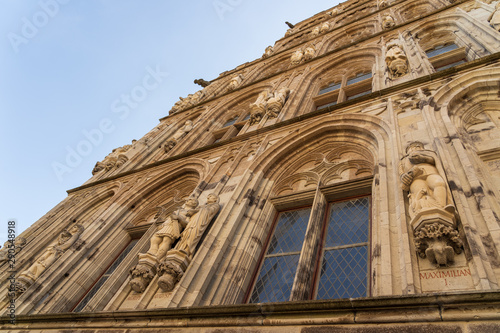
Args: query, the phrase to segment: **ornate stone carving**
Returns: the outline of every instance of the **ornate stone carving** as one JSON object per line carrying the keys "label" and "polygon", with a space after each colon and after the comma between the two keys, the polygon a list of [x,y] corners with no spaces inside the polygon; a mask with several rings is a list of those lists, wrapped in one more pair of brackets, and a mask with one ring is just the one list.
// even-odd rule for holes
{"label": "ornate stone carving", "polygon": [[273,46],[269,46],[267,47],[266,47],[265,51],[262,57],[262,58],[266,58],[271,56],[272,54],[273,56],[274,51]]}
{"label": "ornate stone carving", "polygon": [[327,12],[326,14],[331,17],[334,17],[338,15],[340,11],[338,8],[336,8],[332,9],[333,10]]}
{"label": "ornate stone carving", "polygon": [[[4,247],[0,249],[0,264],[1,264],[9,259],[9,251],[14,258],[19,252],[23,249],[27,242],[25,238],[23,237],[16,237],[14,240],[14,247],[12,247],[12,245],[11,241],[8,241],[4,243]],[[10,251],[8,250],[11,249]]]}
{"label": "ornate stone carving", "polygon": [[315,56],[316,52],[314,45],[310,45],[303,50],[301,49],[297,49],[292,55],[290,59],[292,65],[297,65],[305,61],[311,60]]}
{"label": "ornate stone carving", "polygon": [[320,33],[320,27],[318,26],[316,27],[311,31],[311,35],[314,37],[318,36]]}
{"label": "ornate stone carving", "polygon": [[328,32],[331,28],[331,26],[329,22],[324,22],[321,26],[319,31],[320,33],[324,33]]}
{"label": "ornate stone carving", "polygon": [[51,245],[47,248],[42,256],[25,271],[21,273],[17,280],[16,285],[17,283],[16,289],[21,293],[31,286],[45,270],[57,260],[67,250],[77,241],[84,230],[83,226],[79,224],[75,224],[67,230],[65,229],[59,236],[56,242]]}
{"label": "ornate stone carving", "polygon": [[180,128],[167,140],[166,140],[162,146],[165,152],[166,153],[167,153],[188,133],[194,128],[193,122],[191,120],[187,120],[184,125],[184,126]]}
{"label": "ornate stone carving", "polygon": [[300,49],[298,49],[292,54],[291,59],[291,63],[292,65],[296,65],[300,64],[304,56],[304,52]]}
{"label": "ornate stone carving", "polygon": [[441,266],[446,266],[454,262],[453,252],[460,253],[461,244],[456,230],[455,209],[445,181],[437,169],[435,153],[424,149],[424,145],[420,142],[411,142],[406,149],[406,154],[400,162],[399,171],[403,190],[408,192],[409,203],[410,223],[414,231],[417,251],[422,258],[427,257],[431,263]]}
{"label": "ornate stone carving", "polygon": [[289,95],[290,91],[288,88],[282,88],[277,91],[271,94],[267,89],[260,93],[256,101],[250,105],[251,110],[250,125],[252,125],[260,122],[265,114],[270,118],[274,118],[278,116],[279,113],[283,107]]}
{"label": "ornate stone carving", "polygon": [[275,92],[273,96],[267,100],[267,109],[266,114],[267,114],[269,118],[276,118],[283,107],[289,95],[290,91],[290,89],[286,88],[281,88],[279,91]]}
{"label": "ornate stone carving", "polygon": [[385,60],[389,72],[393,78],[398,78],[408,74],[408,60],[405,53],[399,45],[393,44],[388,47]]}
{"label": "ornate stone carving", "polygon": [[488,20],[490,24],[495,30],[500,31],[500,2],[496,4],[495,9],[495,10],[490,17],[489,20]]}
{"label": "ornate stone carving", "polygon": [[197,105],[205,96],[205,89],[198,91],[193,94],[189,94],[186,98],[179,97],[179,101],[177,101],[169,112],[169,114],[173,114],[183,110],[189,107]]}
{"label": "ornate stone carving", "polygon": [[[143,253],[139,254],[139,264],[130,270],[131,279],[129,283],[132,289],[137,292],[142,294],[156,274],[159,262],[165,257],[166,253],[170,250],[173,243],[179,238],[181,233],[188,223],[191,216],[198,212],[198,202],[195,198],[190,197],[183,206],[177,211],[169,215],[160,228],[152,237],[150,241],[150,247],[146,254]],[[157,214],[158,218],[161,214],[161,209]]]}
{"label": "ornate stone carving", "polygon": [[395,22],[394,18],[390,15],[389,14],[385,14],[382,18],[382,22],[381,24],[383,29],[387,29],[385,30],[392,28],[394,25],[395,27]]}
{"label": "ornate stone carving", "polygon": [[432,223],[424,226],[415,233],[415,244],[417,252],[421,258],[426,258],[437,266],[447,266],[454,262],[454,254],[460,254],[462,251],[462,243],[458,235],[458,231],[449,226],[439,223]]}
{"label": "ornate stone carving", "polygon": [[164,261],[161,262],[158,272],[159,277],[158,284],[163,291],[170,291],[180,279],[187,268],[192,259],[198,244],[203,234],[213,218],[220,210],[219,197],[215,194],[209,194],[207,198],[206,204],[198,207],[198,211],[191,217],[188,224],[182,233],[179,241],[173,250],[169,251]]}
{"label": "ornate stone carving", "polygon": [[125,164],[129,160],[125,153],[132,148],[136,141],[137,140],[132,140],[132,144],[127,145],[117,148],[113,149],[111,153],[107,155],[103,161],[97,162],[92,171],[93,175],[103,170],[108,171],[114,168],[119,168]]}
{"label": "ornate stone carving", "polygon": [[258,95],[257,101],[251,104],[250,103],[251,114],[250,121],[249,119],[250,125],[252,125],[260,122],[265,114],[267,109],[267,101],[271,96],[270,92],[266,89]]}
{"label": "ornate stone carving", "polygon": [[231,79],[228,85],[228,91],[230,91],[234,90],[240,86],[244,78],[242,74],[238,74]]}

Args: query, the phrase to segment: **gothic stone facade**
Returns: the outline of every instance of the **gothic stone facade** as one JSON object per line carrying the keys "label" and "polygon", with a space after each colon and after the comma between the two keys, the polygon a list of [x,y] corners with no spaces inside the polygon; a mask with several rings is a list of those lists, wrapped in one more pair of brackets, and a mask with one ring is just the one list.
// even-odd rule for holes
{"label": "gothic stone facade", "polygon": [[[202,90],[179,100],[155,128],[139,140],[114,150],[92,170],[92,176],[83,186],[67,191],[69,196],[17,238],[16,279],[10,281],[6,249],[0,255],[0,329],[15,331],[55,332],[64,329],[77,331],[150,332],[168,329],[175,332],[388,332],[403,331],[487,332],[500,330],[500,90],[500,1],[407,0],[350,0],[294,25],[258,59],[223,73],[213,81],[198,80]],[[15,299],[17,324],[9,324],[9,304]]]}

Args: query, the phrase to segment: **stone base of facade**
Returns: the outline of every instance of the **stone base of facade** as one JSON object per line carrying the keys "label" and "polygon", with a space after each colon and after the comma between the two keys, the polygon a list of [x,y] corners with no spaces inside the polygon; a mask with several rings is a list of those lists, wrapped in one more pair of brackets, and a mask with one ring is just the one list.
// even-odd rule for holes
{"label": "stone base of facade", "polygon": [[358,333],[379,332],[413,332],[417,333],[434,332],[500,332],[500,292],[474,292],[411,296],[366,298],[337,300],[235,305],[135,311],[117,311],[111,316],[107,312],[89,313],[72,313],[37,315],[21,315],[16,317],[16,323],[11,325],[9,317],[0,317],[0,330],[15,332],[35,331],[40,332],[80,332],[84,330],[86,333],[103,332],[111,328],[113,333],[138,332],[185,332],[268,332],[307,333],[354,332]]}

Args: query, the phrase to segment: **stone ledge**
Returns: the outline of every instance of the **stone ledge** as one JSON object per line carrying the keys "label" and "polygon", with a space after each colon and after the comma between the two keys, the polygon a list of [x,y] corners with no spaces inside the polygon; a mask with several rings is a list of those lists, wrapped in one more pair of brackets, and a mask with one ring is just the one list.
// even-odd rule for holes
{"label": "stone ledge", "polygon": [[261,304],[248,304],[183,308],[86,313],[73,313],[22,315],[16,317],[16,325],[9,324],[9,317],[0,317],[0,329],[51,329],[68,328],[79,329],[126,328],[131,329],[149,327],[159,328],[174,327],[180,328],[207,327],[269,327],[325,325],[351,325],[418,323],[450,323],[455,322],[483,324],[490,321],[500,322],[500,292],[485,292],[459,293],[377,297],[354,299],[289,302]]}

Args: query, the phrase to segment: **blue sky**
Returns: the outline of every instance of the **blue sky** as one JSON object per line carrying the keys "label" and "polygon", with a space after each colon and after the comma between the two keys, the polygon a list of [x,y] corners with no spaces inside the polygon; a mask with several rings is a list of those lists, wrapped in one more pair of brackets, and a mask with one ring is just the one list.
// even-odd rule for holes
{"label": "blue sky", "polygon": [[[199,78],[214,79],[222,72],[260,57],[266,47],[282,37],[287,29],[285,21],[295,23],[336,5],[338,1],[317,0],[311,1],[287,0],[220,0],[181,1],[177,0],[45,0],[38,1],[0,0],[2,10],[0,14],[0,150],[2,154],[0,161],[0,245],[7,239],[7,221],[17,219],[18,234],[36,221],[67,196],[66,190],[79,186],[90,178],[93,166],[115,148],[130,143],[132,139],[138,139],[158,124],[158,120],[166,115],[179,96],[183,97],[200,89],[192,80]],[[157,80],[149,82],[151,88],[127,114],[113,112],[124,94],[130,94],[135,87],[143,85],[143,78],[151,72],[157,72]],[[109,130],[90,146],[80,146],[88,133],[102,125]],[[79,160],[72,160],[72,166],[62,170],[56,166],[67,165],[68,152],[82,148],[86,155]]]}

